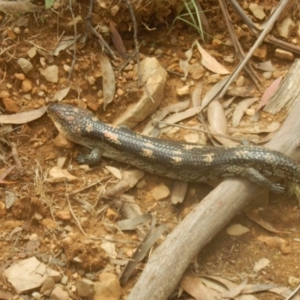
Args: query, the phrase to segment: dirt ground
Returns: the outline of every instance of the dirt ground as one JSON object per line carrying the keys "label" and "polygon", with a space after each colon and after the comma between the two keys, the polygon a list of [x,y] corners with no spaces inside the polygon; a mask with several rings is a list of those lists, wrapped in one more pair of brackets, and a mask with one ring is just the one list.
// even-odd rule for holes
{"label": "dirt ground", "polygon": [[[54,142],[58,132],[47,114],[27,124],[13,125],[13,131],[0,136],[0,158],[1,174],[12,166],[17,164],[16,156],[22,163],[14,168],[0,185],[0,243],[1,247],[0,268],[2,272],[13,263],[33,256],[68,279],[64,287],[71,299],[107,299],[78,296],[76,283],[84,277],[97,282],[101,273],[108,273],[119,276],[124,266],[122,262],[131,257],[141,238],[136,231],[119,231],[116,222],[123,219],[120,205],[99,196],[103,188],[112,185],[118,180],[103,167],[107,164],[123,170],[126,166],[104,158],[102,166],[86,169],[77,164],[75,158],[84,148],[79,146],[58,147]],[[51,54],[56,47],[62,35],[74,35],[74,26],[69,24],[73,19],[67,4],[62,2],[57,7],[39,12],[22,14],[1,14],[0,93],[6,92],[0,101],[2,114],[8,114],[31,110],[47,105],[56,93],[72,84],[69,92],[62,102],[87,107],[105,122],[112,122],[123,113],[129,105],[139,100],[140,92],[137,81],[126,77],[131,70],[126,69],[120,73],[116,71],[122,60],[113,62],[116,78],[116,98],[103,110],[101,60],[101,48],[82,20],[77,24],[77,32],[86,36],[77,43],[76,61],[71,81],[69,81],[65,66],[70,66],[73,59],[73,49],[62,50],[56,57]],[[279,231],[272,233],[248,218],[243,211],[227,225],[241,224],[249,230],[241,235],[229,235],[226,227],[203,249],[190,265],[189,271],[195,274],[220,276],[239,284],[245,279],[254,284],[272,284],[293,289],[300,283],[300,233],[300,212],[297,199],[285,194],[281,196],[265,193],[251,203],[251,208],[260,212],[261,218]],[[176,12],[172,11],[164,14],[160,11],[147,16],[147,8],[135,6],[139,31],[138,36],[141,57],[155,56],[164,68],[184,57],[194,40],[199,38],[196,30],[178,20],[167,35]],[[175,227],[212,188],[205,184],[190,184],[185,201],[177,206],[171,203],[170,198],[155,200],[152,195],[152,190],[162,184],[171,189],[173,180],[146,174],[141,183],[126,193],[133,197],[143,213],[152,213],[159,223],[168,225],[164,237]],[[224,41],[229,39],[217,1],[203,1],[211,31],[204,48],[231,72],[239,61],[229,63],[224,57],[235,57],[234,48],[225,44],[212,43],[217,39]],[[124,8],[122,18],[118,14],[113,18],[105,8],[99,7],[99,0],[95,5],[92,24],[102,26],[112,19],[121,35],[127,51],[134,51],[130,14]],[[182,73],[178,65],[175,73],[169,72],[161,107],[181,101],[175,90],[183,86]],[[19,295],[3,275],[0,279],[0,291],[17,299],[51,299],[48,293],[43,295],[39,288]],[[49,172],[61,157],[65,157],[64,169],[77,178],[71,182],[51,182]],[[147,262],[147,256],[138,266],[127,283],[122,289],[122,296],[108,299],[126,298]],[[268,45],[268,58],[284,76],[292,63],[274,57],[274,47]],[[45,65],[58,65],[58,82],[50,82],[38,71]],[[73,1],[73,14],[84,19],[88,12],[87,1]],[[245,34],[238,39],[246,52],[256,38],[244,27]],[[284,298],[271,292],[252,293],[258,299],[274,300]],[[170,299],[195,299],[178,286]],[[29,59],[34,69],[25,74],[18,63],[19,58]],[[253,269],[255,264],[263,258],[269,259],[269,264],[257,273]],[[93,240],[90,236],[113,240],[114,251],[105,248],[103,239]],[[229,9],[235,28],[241,28],[243,22]],[[281,237],[281,246],[266,242],[266,237]],[[40,49],[34,57],[29,58],[28,51],[33,47]],[[206,82],[206,74],[204,79],[203,95],[213,86]],[[184,138],[187,130],[179,130],[174,139]],[[266,79],[258,73],[266,87],[275,79]],[[199,121],[195,117],[184,121],[185,126]],[[277,2],[268,0],[263,6],[270,8]],[[112,261],[109,251],[116,252],[118,256]],[[292,38],[300,44],[299,36],[293,32]],[[133,130],[142,131],[146,121]],[[107,33],[105,38],[114,50],[113,45]],[[152,252],[162,241],[162,237],[153,247]],[[253,63],[259,62],[258,58],[253,58]],[[282,112],[277,119],[283,120]],[[242,73],[250,83],[246,73]],[[13,204],[7,205],[10,198]],[[44,3],[34,2],[40,6]],[[40,293],[38,298],[34,291]]]}

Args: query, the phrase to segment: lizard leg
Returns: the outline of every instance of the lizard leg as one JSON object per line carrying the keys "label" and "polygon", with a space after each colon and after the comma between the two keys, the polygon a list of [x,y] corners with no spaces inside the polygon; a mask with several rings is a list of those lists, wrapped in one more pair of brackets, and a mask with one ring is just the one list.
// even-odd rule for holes
{"label": "lizard leg", "polygon": [[102,154],[100,149],[96,148],[95,148],[88,154],[79,154],[76,159],[76,161],[80,164],[84,164],[95,165],[100,163]]}
{"label": "lizard leg", "polygon": [[264,187],[268,187],[272,192],[279,193],[283,193],[285,190],[285,188],[279,184],[277,184],[273,182],[267,178],[260,172],[257,169],[249,167],[232,166],[228,168],[227,167],[227,172],[233,175],[240,176],[246,178],[252,182],[253,182],[258,185]]}

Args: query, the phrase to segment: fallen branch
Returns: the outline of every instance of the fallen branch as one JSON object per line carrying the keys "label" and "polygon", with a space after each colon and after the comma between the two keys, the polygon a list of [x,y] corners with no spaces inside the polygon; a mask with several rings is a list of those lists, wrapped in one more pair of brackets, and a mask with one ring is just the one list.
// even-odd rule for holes
{"label": "fallen branch", "polygon": [[[261,188],[246,180],[240,179],[226,179],[196,206],[194,210],[183,220],[154,252],[150,258],[143,272],[127,299],[128,300],[144,300],[167,299],[176,287],[188,265],[193,258],[230,220],[233,217],[238,213],[255,194],[261,191]],[[297,160],[300,159],[300,152],[298,148],[300,143],[300,120],[299,116],[300,106],[300,101],[297,102],[279,131],[272,141],[267,144],[266,147],[278,150]],[[296,79],[298,78],[294,77],[295,85],[297,85]]]}

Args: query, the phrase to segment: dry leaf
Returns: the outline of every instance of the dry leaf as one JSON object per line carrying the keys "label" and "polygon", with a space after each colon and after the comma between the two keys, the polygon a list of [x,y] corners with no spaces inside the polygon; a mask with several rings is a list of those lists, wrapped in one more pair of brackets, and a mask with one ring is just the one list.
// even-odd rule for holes
{"label": "dry leaf", "polygon": [[232,120],[232,126],[234,127],[238,126],[245,112],[248,108],[250,106],[254,103],[260,99],[258,98],[248,98],[250,99],[245,99],[239,102],[235,109],[233,113]]}
{"label": "dry leaf", "polygon": [[11,14],[16,14],[23,13],[40,11],[44,9],[42,6],[37,6],[33,4],[29,1],[24,0],[6,1],[8,0],[3,1],[1,0],[0,3],[0,10],[6,13]]}
{"label": "dry leaf", "polygon": [[270,260],[266,258],[263,258],[261,259],[257,262],[256,262],[254,266],[253,271],[257,273],[258,272],[264,268],[268,265],[269,265],[270,261]]}
{"label": "dry leaf", "polygon": [[177,180],[174,180],[171,191],[171,203],[175,205],[179,203],[182,203],[185,197],[187,191],[188,185],[188,183],[186,182],[181,181]]}
{"label": "dry leaf", "polygon": [[105,166],[105,170],[106,169],[115,177],[120,180],[122,179],[122,174],[120,170],[121,169],[119,169],[115,167],[109,166]]}
{"label": "dry leaf", "polygon": [[180,286],[189,294],[193,297],[198,300],[207,300],[218,299],[220,298],[220,294],[216,291],[208,287],[207,287],[202,283],[200,278],[198,277],[193,276],[189,275],[184,275],[180,282]]}
{"label": "dry leaf", "polygon": [[51,100],[51,101],[55,102],[53,101],[57,101],[59,102],[65,98],[69,92],[71,87],[72,86],[67,87],[67,88],[57,91]]}
{"label": "dry leaf", "polygon": [[125,59],[127,56],[126,50],[122,39],[119,33],[115,27],[112,21],[109,21],[109,24],[112,41],[114,45],[121,57]]}
{"label": "dry leaf", "polygon": [[265,243],[267,245],[278,249],[284,254],[288,254],[292,252],[291,244],[290,246],[288,242],[288,241],[285,240],[279,237],[273,236],[275,237],[261,236],[257,238],[259,239],[258,240]]}
{"label": "dry leaf", "polygon": [[282,81],[283,77],[281,76],[279,77],[273,81],[270,85],[265,91],[261,98],[261,100],[257,108],[257,110],[261,109],[264,105],[265,106],[268,101],[276,92],[279,89],[281,81]]}
{"label": "dry leaf", "polygon": [[202,65],[212,72],[225,75],[231,73],[214,58],[207,52],[203,49],[199,42],[196,40],[193,44],[193,46],[196,45],[198,49],[202,56],[201,61]]}
{"label": "dry leaf", "polygon": [[266,221],[262,219],[258,210],[254,210],[246,213],[246,216],[253,221],[268,231],[275,233],[290,233],[287,231],[281,231],[274,228],[273,225],[272,225]]}
{"label": "dry leaf", "polygon": [[105,54],[101,54],[101,67],[103,83],[103,95],[104,101],[103,106],[104,110],[106,109],[107,105],[113,101],[115,93],[115,79],[114,72],[109,59]]}
{"label": "dry leaf", "polygon": [[44,115],[46,111],[46,107],[42,107],[38,109],[25,112],[15,113],[17,114],[5,115],[0,115],[0,123],[5,124],[22,124],[30,122],[39,118],[43,115]]}
{"label": "dry leaf", "polygon": [[195,89],[193,91],[191,96],[192,100],[192,106],[195,107],[201,106],[202,98],[201,99],[203,87],[203,81],[199,81],[195,86]]}
{"label": "dry leaf", "polygon": [[[221,134],[225,136],[228,135],[228,131],[227,121],[224,110],[223,106],[216,99],[209,104],[207,112],[207,116],[209,124],[210,130],[213,134]],[[217,135],[213,137],[220,142],[222,144],[228,146],[235,146],[238,144],[237,143],[225,137],[217,136]]]}

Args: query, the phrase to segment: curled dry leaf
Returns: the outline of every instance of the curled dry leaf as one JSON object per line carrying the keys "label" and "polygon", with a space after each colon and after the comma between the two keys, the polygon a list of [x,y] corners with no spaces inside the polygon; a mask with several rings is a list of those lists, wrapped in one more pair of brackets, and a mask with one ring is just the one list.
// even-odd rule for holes
{"label": "curled dry leaf", "polygon": [[264,268],[268,265],[270,264],[270,260],[266,258],[263,258],[261,259],[255,263],[253,270],[253,271],[257,273],[258,272]]}
{"label": "curled dry leaf", "polygon": [[130,189],[137,184],[140,179],[144,176],[144,172],[140,170],[136,169],[126,171],[122,172],[122,179],[114,185],[111,187],[107,188],[103,196],[109,198],[114,197],[120,195]]}
{"label": "curled dry leaf", "polygon": [[237,127],[239,124],[244,114],[248,107],[249,107],[254,103],[260,99],[258,98],[249,98],[251,99],[246,99],[239,102],[235,109],[233,113],[232,120],[232,125],[233,127]]}
{"label": "curled dry leaf", "polygon": [[199,277],[194,276],[190,275],[184,275],[180,282],[180,285],[182,289],[183,289],[190,295],[196,299],[206,300],[213,299],[220,299],[220,294],[216,291],[204,285]]}
{"label": "curled dry leaf", "polygon": [[210,130],[213,134],[220,134],[225,136],[223,137],[217,136],[217,135],[213,137],[220,142],[222,144],[228,146],[233,146],[237,145],[237,143],[225,137],[228,133],[228,128],[224,110],[223,106],[216,100],[215,100],[210,103],[208,107],[207,114]]}
{"label": "curled dry leaf", "polygon": [[5,115],[0,115],[0,123],[5,124],[22,124],[30,122],[39,118],[43,115],[44,115],[47,109],[45,108],[47,107],[42,107],[38,109],[25,112],[15,113],[17,114]]}
{"label": "curled dry leaf", "polygon": [[188,185],[188,183],[186,182],[175,180],[174,180],[171,191],[171,203],[175,205],[179,203],[182,203],[185,197],[187,191]]}
{"label": "curled dry leaf", "polygon": [[109,25],[112,41],[114,45],[121,57],[125,59],[127,56],[126,50],[122,39],[119,33],[115,27],[112,21],[109,21]]}
{"label": "curled dry leaf", "polygon": [[280,128],[281,124],[278,122],[271,122],[273,123],[265,124],[259,124],[261,123],[254,124],[248,125],[250,126],[245,126],[237,128],[232,128],[234,127],[229,128],[229,133],[233,134],[234,133],[243,133],[252,134],[267,133],[276,131]]}
{"label": "curled dry leaf", "polygon": [[101,57],[101,67],[103,82],[103,95],[104,101],[103,106],[104,110],[106,109],[107,105],[113,101],[115,92],[115,78],[112,66],[111,65],[109,58],[104,54],[102,54]]}
{"label": "curled dry leaf", "polygon": [[31,12],[35,12],[43,10],[43,7],[34,5],[30,1],[24,0],[9,1],[5,1],[1,0],[0,3],[0,10],[6,13],[11,14],[15,14]]}
{"label": "curled dry leaf", "polygon": [[105,166],[105,170],[106,169],[115,177],[120,180],[122,179],[122,174],[120,170],[121,169],[119,169],[115,167],[109,166]]}
{"label": "curled dry leaf", "polygon": [[275,233],[290,233],[287,231],[281,231],[276,229],[268,222],[262,219],[258,210],[254,210],[246,213],[246,216],[253,221],[268,231]]}
{"label": "curled dry leaf", "polygon": [[203,81],[199,81],[195,86],[195,89],[193,91],[191,96],[192,100],[192,106],[195,107],[201,106],[202,98],[201,99],[203,87]]}
{"label": "curled dry leaf", "polygon": [[288,241],[285,240],[279,237],[274,236],[272,237],[265,236],[262,236],[258,237],[258,240],[265,243],[267,245],[271,247],[279,249],[283,254],[288,254],[292,252],[292,249],[288,242]]}

